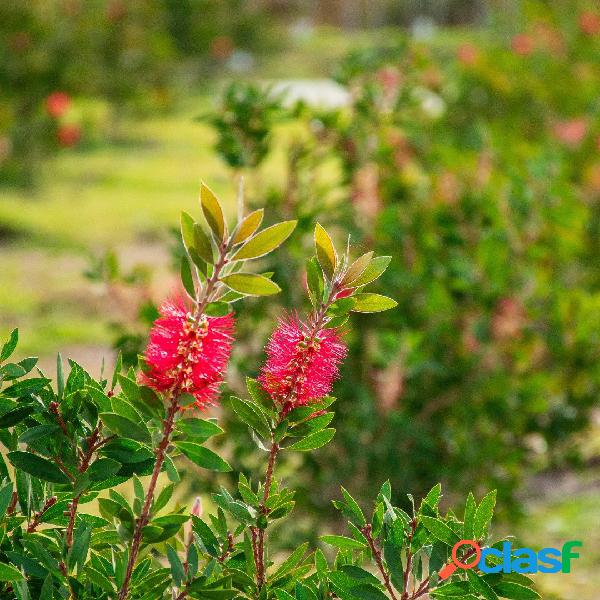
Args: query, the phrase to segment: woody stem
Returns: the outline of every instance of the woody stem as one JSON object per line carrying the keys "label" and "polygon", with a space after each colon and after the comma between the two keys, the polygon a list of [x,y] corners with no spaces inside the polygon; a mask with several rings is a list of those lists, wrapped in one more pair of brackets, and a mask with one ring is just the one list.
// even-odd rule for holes
{"label": "woody stem", "polygon": [[[171,391],[169,404],[163,426],[163,436],[155,452],[156,460],[140,516],[137,520],[129,552],[129,556],[124,581],[118,596],[119,600],[124,600],[128,597],[130,581],[139,552],[142,539],[142,530],[148,524],[150,517],[150,512],[159,475],[163,466],[174,428],[175,418],[179,409],[178,399],[179,395],[178,385],[176,384]],[[227,263],[227,253],[230,248],[230,239],[223,241],[219,247],[219,258],[213,269],[213,273],[202,289],[195,308],[195,317],[200,318],[210,300],[223,268]]]}
{"label": "woody stem", "polygon": [[[265,584],[265,558],[264,547],[265,529],[256,527],[257,531],[253,536],[253,540],[257,578],[257,585],[259,589]],[[265,477],[263,497],[260,507],[260,512],[264,515],[268,514],[268,510],[266,504],[269,498],[276,460],[280,447],[276,442],[273,442],[271,448]]]}
{"label": "woody stem", "polygon": [[148,489],[140,516],[137,520],[130,548],[126,572],[122,587],[119,593],[119,600],[124,600],[128,594],[130,581],[137,558],[142,539],[142,531],[149,521],[150,512],[158,479],[165,459],[166,453],[174,427],[175,417],[179,408],[177,394],[173,394],[169,406],[163,428],[163,436],[159,445],[156,450],[156,460]]}
{"label": "woody stem", "polygon": [[[255,561],[257,585],[259,590],[263,587],[266,581],[265,572],[265,553],[264,549],[265,535],[265,529],[257,527],[251,527],[253,551]],[[311,321],[311,326],[309,339],[313,340],[325,322],[327,310],[335,300],[335,296],[339,290],[339,284],[334,280],[329,296],[313,314]],[[266,505],[269,498],[276,460],[280,447],[278,443],[272,442],[264,483],[263,498],[259,508],[261,514],[266,516],[268,512]],[[294,386],[292,390],[282,403],[284,407],[289,403],[293,394]]]}

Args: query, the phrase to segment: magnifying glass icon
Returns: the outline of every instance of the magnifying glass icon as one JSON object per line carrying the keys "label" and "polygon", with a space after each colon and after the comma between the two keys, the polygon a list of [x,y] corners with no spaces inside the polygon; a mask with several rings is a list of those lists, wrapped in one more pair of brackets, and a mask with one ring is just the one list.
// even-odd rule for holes
{"label": "magnifying glass icon", "polygon": [[[438,574],[441,580],[447,579],[449,577],[459,568],[466,570],[476,567],[481,558],[481,548],[476,540],[461,540],[455,544],[452,550],[452,562],[448,563],[444,568],[440,570]],[[475,560],[469,563],[461,561],[457,556],[457,551],[463,546],[471,546],[474,551],[474,555],[470,555],[469,557],[474,556]]]}

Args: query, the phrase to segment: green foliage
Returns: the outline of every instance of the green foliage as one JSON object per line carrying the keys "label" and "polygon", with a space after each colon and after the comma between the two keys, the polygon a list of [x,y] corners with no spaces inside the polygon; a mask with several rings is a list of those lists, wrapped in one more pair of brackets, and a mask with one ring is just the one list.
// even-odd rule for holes
{"label": "green foliage", "polygon": [[[372,246],[377,255],[364,269],[368,254],[356,258],[346,283],[359,287],[373,281],[373,292],[357,290],[352,311],[376,313],[356,318],[349,337],[350,355],[342,370],[341,394],[356,400],[337,409],[345,430],[331,447],[309,463],[310,473],[298,476],[300,486],[311,490],[313,479],[332,486],[340,477],[365,482],[355,491],[362,502],[368,497],[370,481],[392,476],[395,490],[405,486],[423,493],[442,477],[455,491],[497,489],[501,515],[518,509],[514,491],[528,474],[545,467],[579,464],[576,434],[586,429],[600,390],[594,313],[598,310],[599,163],[597,150],[600,37],[592,32],[597,14],[587,3],[532,2],[520,16],[490,12],[490,28],[459,38],[440,36],[427,41],[392,35],[375,47],[353,51],[337,68],[335,78],[350,92],[347,106],[333,109],[300,105],[286,112],[295,129],[290,141],[282,137],[288,167],[282,184],[272,184],[269,193],[282,218],[298,217],[298,232],[274,269],[301,273],[314,219],[336,225],[360,247]],[[317,227],[317,261],[306,264],[310,301],[317,305],[340,260],[331,243],[339,234],[334,225],[329,234]],[[236,123],[252,110],[228,102],[214,119],[221,143],[237,129],[226,129],[224,118]],[[250,167],[246,180],[262,182],[248,196],[263,196],[270,163],[234,163],[226,158],[227,165]],[[278,297],[286,309],[299,307],[304,283],[299,279]],[[316,492],[304,508],[319,517],[329,508]],[[263,316],[258,310],[248,336],[254,338]],[[260,115],[266,100],[257,97],[255,109]],[[375,312],[398,301],[397,310]],[[240,440],[238,454],[248,451]]]}
{"label": "green foliage", "polygon": [[[159,394],[142,384],[134,367],[124,372],[120,354],[111,377],[92,378],[79,364],[69,360],[67,373],[59,354],[55,384],[42,373],[27,377],[37,360],[8,363],[19,341],[16,329],[0,351],[0,438],[11,468],[0,462],[0,596],[13,600],[58,598],[140,600],[166,598],[277,600],[327,600],[333,592],[338,598],[396,598],[392,585],[406,594],[411,576],[414,580],[411,599],[428,592],[442,596],[449,585],[459,586],[463,597],[488,599],[501,595],[538,598],[526,582],[499,577],[490,582],[470,573],[435,588],[435,572],[423,572],[423,557],[432,569],[434,551],[441,555],[470,528],[483,544],[495,504],[495,491],[476,504],[470,495],[467,504],[468,525],[463,525],[450,513],[442,518],[438,510],[442,487],[433,487],[412,516],[391,505],[391,487],[385,483],[378,495],[371,524],[346,488],[335,505],[349,521],[350,536],[324,535],[321,540],[338,551],[331,568],[321,549],[313,555],[304,541],[277,565],[269,545],[269,528],[289,517],[296,505],[296,493],[276,476],[277,456],[323,449],[337,432],[331,426],[333,397],[325,396],[306,405],[299,402],[275,403],[257,380],[247,378],[248,398],[231,397],[226,407],[243,423],[259,450],[268,452],[265,477],[257,483],[239,471],[236,493],[222,486],[211,497],[217,511],[203,519],[199,499],[190,511],[170,504],[179,475],[173,459],[183,457],[204,471],[229,472],[233,467],[205,443],[224,431],[213,419],[204,420],[192,414],[196,397],[176,380]],[[231,234],[218,199],[203,185],[200,202],[210,233],[196,234],[200,227],[189,214],[182,215],[182,236],[186,250],[183,280],[192,305],[189,320],[208,318],[205,311],[226,315],[231,307],[230,278],[255,275],[238,271],[252,258],[271,252],[289,236],[296,222],[285,222],[256,232],[262,219],[241,220]],[[311,259],[310,293],[315,304],[309,320],[316,334],[357,310],[363,285],[352,287],[376,259],[371,251],[351,263],[349,252],[337,253],[326,230],[317,225],[315,240],[316,256],[323,249],[336,260]],[[207,239],[213,252],[204,261],[196,250]],[[134,495],[128,499],[115,487],[129,481]],[[372,558],[382,579],[363,568]],[[171,482],[156,490],[161,471]],[[140,372],[149,373],[149,364],[141,357]],[[240,260],[239,243],[251,245]],[[256,289],[244,289],[242,294],[260,294]],[[402,559],[410,566],[403,573]]]}

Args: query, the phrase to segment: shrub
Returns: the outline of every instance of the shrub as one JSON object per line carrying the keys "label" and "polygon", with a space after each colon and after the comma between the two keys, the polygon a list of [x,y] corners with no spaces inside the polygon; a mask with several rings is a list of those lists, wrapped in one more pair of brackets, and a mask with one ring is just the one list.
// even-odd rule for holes
{"label": "shrub", "polygon": [[[216,401],[234,339],[231,305],[251,295],[273,295],[280,288],[268,275],[248,272],[247,261],[269,254],[291,234],[296,222],[282,222],[258,231],[264,214],[260,209],[242,218],[230,233],[217,198],[203,185],[200,199],[208,230],[184,212],[181,223],[186,254],[180,267],[184,296],[163,302],[138,373],[132,368],[123,374],[119,360],[111,377],[93,378],[73,360],[66,374],[59,355],[55,385],[41,371],[31,377],[36,358],[9,362],[19,340],[16,330],[1,350],[0,435],[11,469],[1,460],[0,511],[0,583],[3,598],[182,598],[263,599],[369,598],[416,599],[426,594],[470,598],[539,598],[525,576],[516,585],[509,577],[457,572],[441,584],[436,573],[449,559],[450,548],[464,535],[484,543],[495,502],[495,491],[478,504],[469,495],[463,523],[452,512],[439,514],[440,486],[435,486],[410,514],[392,505],[390,483],[381,486],[370,522],[345,488],[335,505],[349,521],[351,536],[327,535],[321,541],[338,550],[332,563],[321,549],[309,554],[305,542],[280,562],[269,549],[269,528],[293,512],[295,491],[285,487],[275,471],[279,453],[310,452],[326,445],[333,437],[330,391],[346,352],[343,326],[350,314],[383,311],[396,306],[392,299],[363,290],[385,270],[390,257],[375,257],[371,251],[350,262],[349,249],[338,255],[327,232],[318,224],[315,230],[315,256],[307,261],[307,289],[314,308],[306,318],[295,315],[282,320],[273,333],[258,380],[248,378],[246,398],[231,397],[225,405],[248,429],[259,450],[267,451],[265,475],[258,485],[240,472],[237,494],[223,486],[211,496],[217,512],[204,517],[201,502],[167,511],[177,483],[190,462],[207,471],[230,472],[230,464],[204,444],[223,431],[215,419],[195,416]],[[132,480],[134,497],[130,500],[113,488]],[[163,471],[171,482],[159,488],[158,481]],[[362,567],[372,560],[374,573]]]}

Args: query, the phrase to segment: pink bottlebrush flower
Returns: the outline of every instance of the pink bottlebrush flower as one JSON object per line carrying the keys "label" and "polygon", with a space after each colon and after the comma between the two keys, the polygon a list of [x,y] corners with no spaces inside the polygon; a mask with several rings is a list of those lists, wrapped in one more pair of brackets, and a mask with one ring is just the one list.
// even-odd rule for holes
{"label": "pink bottlebrush flower", "polygon": [[259,381],[263,387],[271,396],[274,402],[280,406],[285,414],[293,408],[316,402],[330,392],[333,383],[339,375],[338,366],[346,356],[347,350],[336,329],[321,329],[312,337],[310,326],[293,317],[280,320],[266,347],[267,360],[261,371]]}
{"label": "pink bottlebrush flower", "polygon": [[164,301],[159,310],[161,317],[154,322],[145,356],[150,369],[142,375],[142,382],[156,390],[162,392],[173,390],[177,393],[188,392],[196,398],[196,405],[201,409],[213,403],[218,394],[229,360],[233,338],[234,319],[232,313],[219,317],[202,316],[199,320],[194,320],[182,298]]}

